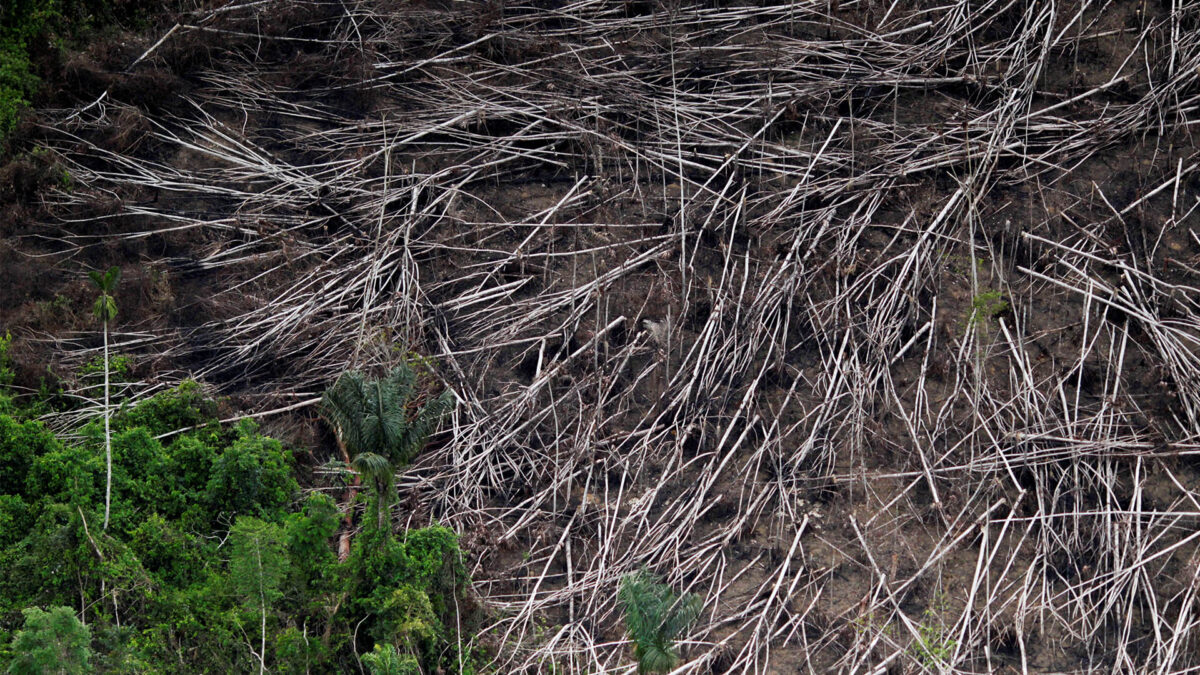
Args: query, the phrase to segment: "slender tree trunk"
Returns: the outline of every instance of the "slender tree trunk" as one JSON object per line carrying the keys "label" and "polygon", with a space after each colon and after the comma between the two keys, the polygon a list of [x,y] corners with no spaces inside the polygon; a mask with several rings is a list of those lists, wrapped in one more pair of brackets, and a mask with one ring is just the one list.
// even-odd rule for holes
{"label": "slender tree trunk", "polygon": [[106,461],[106,481],[104,521],[102,529],[106,530],[109,524],[111,499],[112,475],[112,462],[110,420],[109,369],[109,361],[107,319],[103,322],[104,392],[104,417]]}
{"label": "slender tree trunk", "polygon": [[261,621],[260,664],[260,675],[265,672],[265,652],[266,630],[266,618],[265,581],[265,575],[262,563],[261,542],[256,542],[259,544],[256,548],[256,558],[259,568]]}
{"label": "slender tree trunk", "polygon": [[[344,522],[339,536],[338,551],[339,562],[344,562],[348,559],[350,552],[350,533],[353,527],[353,504],[357,495],[360,479],[356,472],[349,487],[344,506]],[[351,462],[348,452],[338,432],[337,443],[345,464],[349,466]]]}

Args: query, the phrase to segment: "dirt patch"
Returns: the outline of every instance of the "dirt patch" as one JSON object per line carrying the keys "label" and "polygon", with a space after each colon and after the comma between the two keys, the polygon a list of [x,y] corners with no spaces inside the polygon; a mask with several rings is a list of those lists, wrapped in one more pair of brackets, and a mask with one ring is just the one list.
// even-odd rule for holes
{"label": "dirt patch", "polygon": [[[1188,668],[1194,573],[1194,440],[1200,413],[1195,154],[1190,134],[1200,41],[1186,28],[1200,9],[1184,3],[1173,12],[1143,3],[925,6],[917,3],[763,7],[627,3],[615,7],[368,2],[351,12],[339,6],[266,3],[195,16],[128,74],[130,49],[97,49],[66,64],[75,109],[43,112],[44,160],[27,155],[5,168],[2,261],[15,280],[0,290],[0,323],[13,329],[29,386],[48,362],[64,375],[91,355],[85,268],[123,267],[117,342],[142,363],[142,386],[189,373],[258,410],[316,393],[346,367],[382,365],[412,350],[429,355],[461,400],[452,429],[401,478],[400,520],[454,524],[473,558],[476,588],[497,619],[486,640],[503,672],[604,672],[629,662],[614,595],[621,575],[647,565],[707,600],[684,651],[690,672],[890,672]],[[323,463],[332,450],[303,414],[277,424]]]}

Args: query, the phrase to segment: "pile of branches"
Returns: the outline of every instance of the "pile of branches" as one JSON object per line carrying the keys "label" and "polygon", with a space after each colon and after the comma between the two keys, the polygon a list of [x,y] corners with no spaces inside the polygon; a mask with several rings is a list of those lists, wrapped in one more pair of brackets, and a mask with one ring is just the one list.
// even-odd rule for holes
{"label": "pile of branches", "polygon": [[[177,305],[166,319],[119,324],[115,349],[148,355],[268,409],[312,399],[344,369],[383,366],[411,351],[427,356],[460,403],[439,440],[401,479],[397,519],[436,518],[456,528],[476,557],[475,586],[496,621],[483,634],[500,672],[631,672],[616,594],[621,576],[647,566],[705,603],[683,646],[684,672],[885,672],[890,666],[964,671],[1090,667],[1163,673],[1200,666],[1194,642],[1200,575],[1196,452],[1200,447],[1200,308],[1193,127],[1200,108],[1200,1],[1144,3],[959,0],[933,8],[918,2],[809,2],[764,6],[638,2],[501,3],[301,2],[265,0],[188,13],[162,40],[148,39],[132,72],[180,71],[190,84],[171,106],[135,105],[111,94],[53,113],[51,144],[75,182],[53,205],[66,252],[149,242],[147,263],[175,284]],[[95,354],[91,336],[68,335],[60,343],[77,362]],[[113,130],[133,120],[138,132],[115,146]],[[1114,156],[1133,167],[1113,186]]]}

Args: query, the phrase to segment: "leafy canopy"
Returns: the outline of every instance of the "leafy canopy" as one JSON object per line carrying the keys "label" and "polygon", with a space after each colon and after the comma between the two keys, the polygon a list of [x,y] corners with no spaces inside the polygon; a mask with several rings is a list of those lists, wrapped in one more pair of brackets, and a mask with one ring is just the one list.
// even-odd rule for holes
{"label": "leafy canopy", "polygon": [[17,675],[40,675],[44,673],[57,673],[72,675],[90,672],[89,661],[91,657],[89,629],[80,622],[70,607],[52,607],[48,612],[34,606],[21,611],[25,617],[24,628],[16,634],[11,645],[16,656],[9,665],[8,672]]}
{"label": "leafy canopy", "polygon": [[365,655],[361,658],[371,675],[420,675],[421,671],[418,661],[414,656],[400,653],[393,645],[386,645],[376,644],[372,652]]}
{"label": "leafy canopy", "polygon": [[453,395],[447,392],[430,399],[420,408],[409,410],[415,397],[417,376],[409,366],[403,365],[393,369],[383,378],[371,381],[360,371],[349,371],[343,374],[322,396],[322,412],[351,456],[369,452],[382,456],[395,465],[407,464],[419,451],[442,417],[453,406]]}
{"label": "leafy canopy", "polygon": [[248,516],[239,516],[230,532],[231,553],[230,558],[230,582],[235,593],[249,609],[256,611],[263,606],[270,607],[282,597],[282,583],[289,573],[290,561],[286,554],[284,530],[280,525]]}
{"label": "leafy canopy", "polygon": [[120,268],[113,266],[102,274],[97,271],[90,271],[89,276],[101,293],[93,307],[93,312],[96,317],[103,322],[111,321],[116,317],[117,309],[113,295],[120,273]]}

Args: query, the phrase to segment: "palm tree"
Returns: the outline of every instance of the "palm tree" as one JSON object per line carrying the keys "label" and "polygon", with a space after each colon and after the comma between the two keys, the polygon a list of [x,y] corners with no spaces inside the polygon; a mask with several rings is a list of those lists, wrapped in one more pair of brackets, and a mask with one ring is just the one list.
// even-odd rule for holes
{"label": "palm tree", "polygon": [[667,673],[676,667],[679,658],[675,645],[676,640],[697,618],[702,607],[702,599],[692,592],[679,597],[668,585],[659,583],[655,575],[644,569],[622,577],[618,598],[625,608],[627,630],[635,644],[634,653],[638,663],[638,673]]}
{"label": "palm tree", "polygon": [[[343,460],[357,472],[347,498],[351,503],[356,495],[361,476],[366,478],[376,497],[375,525],[381,525],[392,493],[392,482],[396,468],[408,464],[420,450],[443,416],[453,405],[453,396],[449,391],[429,399],[418,408],[415,404],[417,376],[408,365],[393,368],[384,378],[369,380],[361,371],[344,372],[322,397],[322,415],[333,428]],[[349,552],[349,527],[343,530],[339,546],[339,556],[344,560]],[[346,520],[348,527],[352,518],[347,511]]]}
{"label": "palm tree", "polygon": [[112,474],[112,462],[110,416],[108,325],[116,317],[117,308],[113,295],[120,273],[119,268],[114,266],[102,274],[97,271],[90,271],[88,275],[101,292],[93,307],[93,313],[103,324],[104,391],[104,413],[106,473],[105,507],[103,529],[107,529],[110,517]]}
{"label": "palm tree", "polygon": [[390,506],[394,483],[395,469],[391,463],[384,457],[372,452],[361,452],[356,455],[349,465],[360,476],[366,479],[374,494],[374,499],[371,504],[373,522],[375,527],[386,532],[383,516]]}

